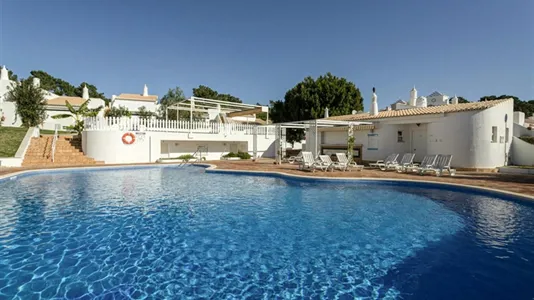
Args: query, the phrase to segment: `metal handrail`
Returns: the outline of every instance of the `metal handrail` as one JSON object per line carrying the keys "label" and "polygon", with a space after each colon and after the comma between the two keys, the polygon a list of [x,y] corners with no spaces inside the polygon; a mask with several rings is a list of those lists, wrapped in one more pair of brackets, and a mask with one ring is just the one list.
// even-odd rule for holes
{"label": "metal handrail", "polygon": [[52,162],[54,162],[55,156],[56,145],[58,137],[58,130],[60,126],[59,124],[55,124],[55,128],[53,140],[52,144],[51,155]]}
{"label": "metal handrail", "polygon": [[[191,155],[194,157],[195,157],[194,161],[202,161],[202,146],[198,146],[196,151]],[[189,160],[185,160],[178,166],[181,166],[185,165],[189,163]],[[200,158],[196,159],[196,155],[199,154],[199,157]]]}

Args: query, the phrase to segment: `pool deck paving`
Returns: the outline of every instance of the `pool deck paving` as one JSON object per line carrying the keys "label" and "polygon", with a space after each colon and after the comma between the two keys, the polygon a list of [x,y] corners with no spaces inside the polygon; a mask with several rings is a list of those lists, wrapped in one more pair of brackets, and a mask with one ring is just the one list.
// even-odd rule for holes
{"label": "pool deck paving", "polygon": [[428,174],[423,176],[413,173],[407,174],[394,171],[382,171],[378,169],[369,169],[367,168],[362,171],[353,170],[344,172],[338,170],[325,172],[318,170],[314,172],[299,170],[298,165],[285,163],[280,165],[273,164],[273,161],[260,161],[256,162],[246,161],[216,161],[210,163],[217,166],[217,169],[230,170],[242,170],[257,171],[278,172],[288,174],[305,176],[322,177],[372,178],[387,179],[396,179],[419,180],[458,184],[482,187],[506,191],[530,196],[534,196],[534,175],[525,175],[505,174],[489,172],[457,172],[455,176],[444,175],[440,177]]}
{"label": "pool deck paving", "polygon": [[[453,177],[446,175],[439,177],[430,174],[422,176],[417,174],[413,174],[398,173],[395,171],[383,171],[376,169],[365,169],[362,171],[353,170],[344,172],[338,170],[325,172],[318,170],[314,172],[299,170],[298,165],[285,163],[280,165],[276,165],[273,160],[260,160],[255,162],[251,161],[206,161],[205,164],[210,164],[221,170],[273,172],[304,176],[336,178],[368,178],[407,180],[420,180],[482,187],[526,195],[531,197],[534,196],[534,175],[522,175],[480,172],[467,172],[461,171],[456,173]],[[0,167],[0,177],[17,172],[29,170],[36,170],[36,168],[5,168]],[[84,167],[84,168],[116,166],[126,166],[122,164],[120,165],[69,166],[69,168]],[[127,164],[130,165],[151,165],[149,164]]]}

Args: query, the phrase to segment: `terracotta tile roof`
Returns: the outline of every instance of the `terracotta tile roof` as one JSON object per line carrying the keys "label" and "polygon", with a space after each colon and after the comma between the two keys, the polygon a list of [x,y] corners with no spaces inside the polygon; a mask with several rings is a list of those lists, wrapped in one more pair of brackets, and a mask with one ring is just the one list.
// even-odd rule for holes
{"label": "terracotta tile roof", "polygon": [[50,105],[66,105],[66,101],[68,101],[71,105],[78,106],[79,106],[85,102],[86,100],[80,97],[62,96],[61,96],[47,100],[47,104]]}
{"label": "terracotta tile roof", "polygon": [[158,97],[157,95],[152,95],[144,96],[140,94],[129,94],[123,93],[116,97],[115,99],[121,100],[125,100],[142,101],[153,102],[157,101]]}
{"label": "terracotta tile roof", "polygon": [[378,119],[413,116],[460,112],[467,111],[484,110],[508,101],[514,101],[511,98],[507,99],[489,101],[464,103],[453,105],[434,106],[428,107],[422,107],[398,110],[381,111],[375,116],[371,115],[368,113],[363,113],[352,115],[335,116],[327,119],[330,120],[335,120],[348,121],[363,120]]}

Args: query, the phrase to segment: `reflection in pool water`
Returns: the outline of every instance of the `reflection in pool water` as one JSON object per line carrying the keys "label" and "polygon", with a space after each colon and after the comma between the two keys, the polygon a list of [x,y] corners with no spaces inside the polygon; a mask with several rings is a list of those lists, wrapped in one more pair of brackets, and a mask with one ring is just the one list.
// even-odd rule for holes
{"label": "reflection in pool water", "polygon": [[418,299],[451,299],[526,298],[534,294],[529,290],[534,268],[534,209],[529,205],[458,192],[430,189],[413,186],[389,186],[384,183],[315,183],[264,177],[205,174],[201,168],[165,168],[42,174],[0,183],[0,209],[3,213],[0,221],[0,298],[18,296],[22,298],[84,297],[93,298],[112,296],[118,298],[151,296],[157,298],[297,297],[348,298],[358,297]]}

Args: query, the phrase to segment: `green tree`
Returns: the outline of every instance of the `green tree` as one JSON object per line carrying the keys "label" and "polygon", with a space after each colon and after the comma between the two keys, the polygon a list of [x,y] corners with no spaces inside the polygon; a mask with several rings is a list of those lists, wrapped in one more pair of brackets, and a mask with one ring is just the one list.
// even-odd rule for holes
{"label": "green tree", "polygon": [[33,127],[42,124],[46,118],[46,101],[43,93],[41,89],[35,87],[30,79],[23,80],[14,87],[10,87],[6,97],[6,101],[11,101],[15,103],[16,109],[16,113],[21,119],[22,125],[26,127]]}
{"label": "green tree", "polygon": [[[319,77],[315,81],[312,77],[307,77],[301,82],[287,92],[283,104],[283,108],[279,103],[275,102],[271,105],[275,105],[278,107],[271,107],[272,115],[273,122],[300,121],[323,118],[325,110],[328,107],[330,116],[334,116],[350,114],[354,110],[363,110],[363,99],[359,90],[354,83],[348,81],[344,78],[337,77],[329,73]],[[304,138],[304,134],[303,130],[292,129],[287,131],[287,140],[290,142],[300,141]]]}
{"label": "green tree", "polygon": [[514,101],[514,111],[519,111],[525,113],[525,116],[529,117],[530,116],[534,115],[534,100],[523,101],[518,98],[518,97],[510,95],[502,95],[498,96],[494,95],[489,95],[491,96],[484,96],[480,98],[480,101],[487,101],[503,99],[512,98]]}
{"label": "green tree", "polygon": [[104,116],[107,117],[118,117],[116,118],[123,117],[131,117],[132,114],[131,113],[127,107],[120,105],[122,106],[109,108],[105,111]]}
{"label": "green tree", "polygon": [[[171,120],[177,120],[177,111],[174,109],[169,109],[167,112],[167,108],[180,102],[186,99],[184,94],[181,88],[176,87],[173,89],[169,89],[167,93],[161,98],[159,107],[158,112],[158,116],[163,119],[167,118]],[[190,115],[186,112],[180,112],[180,117],[187,117]]]}
{"label": "green tree", "polygon": [[18,76],[15,74],[10,70],[8,70],[8,79],[13,81],[17,81],[18,80]]}
{"label": "green tree", "polygon": [[278,123],[283,122],[289,118],[285,118],[284,102],[281,100],[277,100],[275,101],[271,100],[270,102],[269,115],[270,119],[274,122],[272,123]]}
{"label": "green tree", "polygon": [[145,106],[140,106],[142,107],[139,107],[138,111],[137,115],[138,113],[139,118],[144,119],[149,119],[156,115],[151,111],[147,110]]}
{"label": "green tree", "polygon": [[99,92],[96,86],[89,83],[83,82],[76,87],[71,84],[70,83],[59,78],[57,78],[41,70],[34,70],[30,72],[31,76],[40,79],[40,87],[45,90],[61,96],[71,96],[82,97],[83,93],[83,86],[86,85],[88,89],[90,98],[100,98],[105,101],[106,105],[109,105],[110,100],[104,94]]}
{"label": "green tree", "polygon": [[458,103],[470,103],[470,101],[469,101],[463,97],[460,96],[456,98],[458,98]]}
{"label": "green tree", "polygon": [[82,82],[76,89],[75,87],[75,96],[82,97],[83,95],[83,86],[87,86],[90,98],[99,98],[103,100],[106,104],[106,106],[109,106],[110,99],[106,98],[104,94],[99,92],[96,86],[86,82]]}
{"label": "green tree", "polygon": [[220,94],[216,91],[206,86],[202,85],[201,85],[197,88],[193,88],[193,96],[195,97],[211,99],[216,100],[227,101],[231,102],[242,103],[242,101],[237,97],[233,96],[229,94]]}
{"label": "green tree", "polygon": [[198,88],[193,88],[193,96],[195,97],[211,99],[217,99],[218,96],[218,92],[208,87],[200,84]]}
{"label": "green tree", "polygon": [[69,114],[60,114],[52,116],[53,119],[57,119],[74,118],[74,125],[66,127],[71,130],[76,131],[79,136],[84,130],[84,117],[96,117],[103,108],[102,105],[95,109],[88,108],[88,103],[89,105],[90,100],[86,100],[82,105],[80,105],[78,109],[74,108],[67,100],[66,102],[66,106],[69,111]]}

